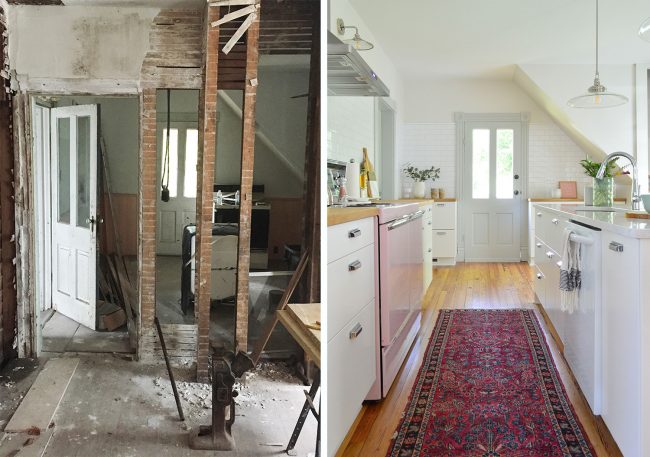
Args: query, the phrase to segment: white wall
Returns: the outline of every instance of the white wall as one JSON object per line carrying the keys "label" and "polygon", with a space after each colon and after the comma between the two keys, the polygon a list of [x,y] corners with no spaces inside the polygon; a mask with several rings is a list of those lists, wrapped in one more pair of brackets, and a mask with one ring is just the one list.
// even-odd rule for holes
{"label": "white wall", "polygon": [[500,113],[531,112],[531,122],[550,122],[549,118],[537,104],[513,82],[509,80],[457,79],[446,79],[408,80],[408,89],[405,99],[405,115],[404,119],[406,123],[444,123],[453,122],[455,112],[478,113]]}
{"label": "white wall", "polygon": [[635,70],[633,65],[601,65],[600,70],[601,82],[611,91],[627,96],[630,100],[627,104],[617,107],[595,110],[569,108],[566,103],[569,99],[586,92],[587,88],[593,83],[594,69],[593,65],[520,65],[520,69],[542,90],[551,103],[565,115],[569,124],[605,153],[624,151],[635,155],[635,106],[633,102],[635,98]]}
{"label": "white wall", "polygon": [[152,19],[158,14],[160,8],[134,8],[71,6],[10,6],[8,14],[10,47],[9,52],[11,68],[20,76],[27,75],[31,78],[75,78],[125,80],[138,81],[143,58],[149,47],[149,31]]}
{"label": "white wall", "polygon": [[[390,97],[394,103],[396,111],[396,149],[398,153],[402,143],[404,120],[404,114],[406,110],[404,98],[406,89],[402,74],[383,50],[381,42],[377,40],[373,32],[366,24],[363,19],[363,12],[359,12],[351,5],[350,0],[329,0],[328,5],[329,23],[329,30],[339,38],[343,38],[336,33],[336,18],[342,18],[347,25],[353,25],[357,26],[362,37],[374,44],[374,49],[362,52],[362,56],[390,90]],[[328,123],[332,121],[334,116],[340,115],[344,118],[359,108],[359,113],[366,113],[366,110],[356,106],[350,111],[340,106],[340,102],[335,100],[342,97],[328,97],[327,101],[328,117]],[[382,187],[382,195],[390,197],[396,197],[400,194],[397,184],[393,196],[391,190]],[[337,135],[343,135],[340,126],[344,124],[342,121],[337,124]],[[368,119],[363,121],[365,126],[366,122],[374,123],[374,114]],[[347,160],[351,157],[349,153],[341,152],[341,156]],[[352,31],[347,31],[345,38],[352,37]],[[381,163],[386,166],[385,161],[375,160],[375,163]],[[375,157],[371,149],[371,161]],[[350,133],[346,136],[358,135],[356,133]],[[345,140],[340,139],[335,141],[341,142]],[[374,139],[374,125],[372,129]],[[328,136],[330,128],[328,124]],[[396,170],[397,176],[400,171]],[[396,184],[399,179],[395,179]],[[368,141],[364,139],[364,143]]]}
{"label": "white wall", "polygon": [[357,162],[361,161],[363,156],[362,151],[363,146],[369,149],[369,159],[375,164],[375,130],[374,97],[345,97],[337,96],[328,98],[328,111],[327,115],[328,125],[327,158],[347,162],[353,159]]}

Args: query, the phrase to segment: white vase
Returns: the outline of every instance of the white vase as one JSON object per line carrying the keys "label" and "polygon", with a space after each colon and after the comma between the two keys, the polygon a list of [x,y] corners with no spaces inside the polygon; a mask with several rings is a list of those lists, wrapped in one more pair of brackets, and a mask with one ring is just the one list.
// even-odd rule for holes
{"label": "white vase", "polygon": [[424,198],[425,192],[425,182],[416,182],[414,183],[413,192],[414,198]]}

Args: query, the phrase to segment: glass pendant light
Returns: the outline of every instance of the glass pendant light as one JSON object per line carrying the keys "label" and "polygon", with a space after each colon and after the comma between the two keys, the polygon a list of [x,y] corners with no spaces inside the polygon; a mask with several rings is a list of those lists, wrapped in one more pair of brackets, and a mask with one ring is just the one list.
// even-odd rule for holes
{"label": "glass pendant light", "polygon": [[638,33],[639,37],[644,40],[650,42],[650,18],[648,18],[640,25]]}
{"label": "glass pendant light", "polygon": [[348,39],[343,39],[342,42],[352,45],[357,51],[362,51],[374,49],[374,45],[370,42],[363,39],[360,37],[357,26],[346,26],[344,22],[341,18],[337,18],[337,31],[339,35],[344,35],[346,29],[350,28],[355,30],[354,38]]}
{"label": "glass pendant light", "polygon": [[587,93],[573,98],[568,101],[568,106],[575,108],[583,108],[588,109],[612,107],[621,105],[628,102],[628,98],[623,95],[607,91],[606,87],[602,85],[600,81],[598,68],[599,60],[598,56],[599,52],[599,42],[598,38],[599,32],[599,15],[598,0],[596,0],[596,70],[593,85],[587,89]]}

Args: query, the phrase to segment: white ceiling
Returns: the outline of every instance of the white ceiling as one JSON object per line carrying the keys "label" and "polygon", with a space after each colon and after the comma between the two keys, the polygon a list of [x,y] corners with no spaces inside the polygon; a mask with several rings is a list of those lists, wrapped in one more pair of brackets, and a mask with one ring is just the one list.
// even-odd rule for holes
{"label": "white ceiling", "polygon": [[[378,44],[401,71],[412,79],[431,76],[511,78],[514,64],[533,63],[556,63],[593,64],[595,52],[595,0],[412,0],[399,2],[383,0],[349,0],[371,30]],[[650,15],[650,0],[600,0],[600,59],[603,64],[629,64],[650,61],[650,43],[637,38],[639,24]]]}

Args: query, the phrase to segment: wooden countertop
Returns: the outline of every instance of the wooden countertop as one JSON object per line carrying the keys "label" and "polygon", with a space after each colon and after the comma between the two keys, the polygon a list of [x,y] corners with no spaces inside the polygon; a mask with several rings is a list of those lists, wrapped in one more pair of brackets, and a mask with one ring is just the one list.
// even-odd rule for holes
{"label": "wooden countertop", "polygon": [[306,304],[288,304],[285,309],[277,311],[278,319],[315,363],[320,368],[320,357],[321,335],[320,325],[321,321],[320,313],[321,309],[320,303],[310,303]]}
{"label": "wooden countertop", "polygon": [[[528,201],[531,202],[584,202],[584,200],[582,199],[578,199],[556,198],[529,198]],[[624,198],[614,198],[614,201],[626,203],[628,199]]]}
{"label": "wooden countertop", "polygon": [[414,203],[431,204],[435,202],[456,202],[457,200],[456,198],[422,199],[417,199],[413,198],[411,199],[407,199],[385,200],[381,200],[382,202],[395,203]]}
{"label": "wooden countertop", "polygon": [[376,216],[378,215],[378,209],[375,207],[341,207],[339,208],[328,208],[327,213],[327,225],[330,226],[336,225],[348,222]]}

